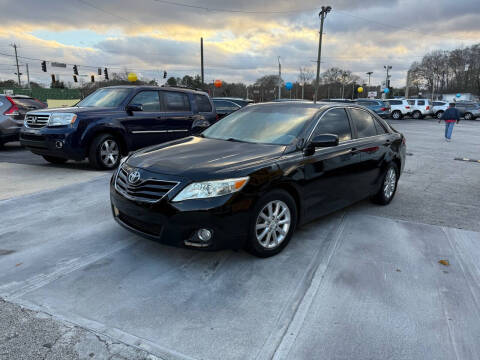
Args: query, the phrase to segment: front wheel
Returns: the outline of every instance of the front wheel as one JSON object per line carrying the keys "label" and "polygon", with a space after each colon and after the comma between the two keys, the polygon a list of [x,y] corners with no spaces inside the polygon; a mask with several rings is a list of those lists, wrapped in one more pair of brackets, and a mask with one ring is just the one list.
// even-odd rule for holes
{"label": "front wheel", "polygon": [[436,114],[436,118],[440,120],[442,118],[443,112],[444,111],[438,111]]}
{"label": "front wheel", "polygon": [[471,113],[465,113],[464,116],[465,120],[472,120],[473,117]]}
{"label": "front wheel", "polygon": [[282,251],[287,245],[291,238],[296,226],[297,218],[297,207],[295,202],[291,195],[283,190],[273,190],[262,197],[257,203],[253,212],[250,226],[249,237],[246,246],[246,250],[256,256],[264,258],[275,255]]}
{"label": "front wheel", "polygon": [[120,149],[119,145],[116,140],[112,135],[108,134],[102,134],[95,137],[90,146],[89,153],[89,161],[92,166],[97,169],[113,169],[117,167],[121,159]]}
{"label": "front wheel", "polygon": [[389,204],[392,200],[396,192],[398,180],[399,170],[397,166],[392,163],[388,167],[385,173],[380,190],[372,197],[372,201],[376,203],[381,205],[385,205]]}
{"label": "front wheel", "polygon": [[69,160],[67,159],[58,157],[43,155],[42,157],[47,161],[54,164],[63,164]]}
{"label": "front wheel", "polygon": [[402,117],[402,113],[400,111],[396,110],[397,111],[393,111],[392,114],[392,118],[396,120],[401,119]]}
{"label": "front wheel", "polygon": [[420,111],[414,111],[412,115],[413,118],[416,119],[421,119],[422,117],[422,115]]}

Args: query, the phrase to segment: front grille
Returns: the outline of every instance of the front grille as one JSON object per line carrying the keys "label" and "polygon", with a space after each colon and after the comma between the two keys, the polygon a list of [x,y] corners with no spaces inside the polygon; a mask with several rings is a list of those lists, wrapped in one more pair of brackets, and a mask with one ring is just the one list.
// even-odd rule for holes
{"label": "front grille", "polygon": [[117,191],[127,198],[138,201],[147,202],[156,202],[160,200],[170,191],[176,186],[178,185],[178,182],[169,181],[153,178],[148,178],[141,180],[137,183],[133,184],[129,183],[127,171],[122,167],[118,172],[115,182],[115,187]]}
{"label": "front grille", "polygon": [[42,128],[46,126],[48,122],[50,114],[27,114],[25,117],[25,126],[29,128]]}
{"label": "front grille", "polygon": [[163,226],[156,224],[146,223],[120,212],[118,216],[119,220],[128,226],[136,230],[152,236],[160,236],[162,232]]}

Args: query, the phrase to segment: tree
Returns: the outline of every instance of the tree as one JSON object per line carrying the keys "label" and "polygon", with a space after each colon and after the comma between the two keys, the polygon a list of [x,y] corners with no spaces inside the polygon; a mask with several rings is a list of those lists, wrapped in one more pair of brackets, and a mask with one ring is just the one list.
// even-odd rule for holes
{"label": "tree", "polygon": [[58,80],[56,81],[51,83],[50,88],[55,89],[53,88],[61,89],[65,89],[66,87],[64,82],[62,81],[58,81]]}
{"label": "tree", "polygon": [[305,67],[300,67],[299,70],[299,77],[298,77],[300,84],[302,87],[302,93],[301,98],[304,99],[305,91],[305,86],[310,85],[310,83],[314,76],[314,72],[310,69]]}
{"label": "tree", "polygon": [[169,79],[168,77],[167,84],[167,85],[172,86],[177,86],[177,79],[174,77],[170,77]]}

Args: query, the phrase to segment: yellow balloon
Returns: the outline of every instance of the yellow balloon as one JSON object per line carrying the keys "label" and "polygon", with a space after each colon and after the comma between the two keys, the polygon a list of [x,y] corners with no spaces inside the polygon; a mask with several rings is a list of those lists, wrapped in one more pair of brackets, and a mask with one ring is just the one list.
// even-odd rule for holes
{"label": "yellow balloon", "polygon": [[136,74],[134,73],[129,73],[128,76],[128,81],[133,82],[137,81],[137,79],[138,79]]}
{"label": "yellow balloon", "polygon": [[364,89],[362,88],[364,87],[360,87],[357,89],[358,93],[362,93]]}

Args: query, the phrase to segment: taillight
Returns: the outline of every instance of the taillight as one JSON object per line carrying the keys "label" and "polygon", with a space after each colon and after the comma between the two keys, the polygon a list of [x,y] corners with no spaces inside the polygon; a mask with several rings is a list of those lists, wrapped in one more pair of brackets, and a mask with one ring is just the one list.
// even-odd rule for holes
{"label": "taillight", "polygon": [[406,109],[410,109],[410,106],[405,106]]}
{"label": "taillight", "polygon": [[221,118],[220,117],[217,113],[216,115],[216,119],[217,121]]}
{"label": "taillight", "polygon": [[430,108],[431,107],[427,105],[426,108],[426,110],[429,110]]}
{"label": "taillight", "polygon": [[11,98],[7,96],[6,99],[10,102],[12,106],[9,109],[4,112],[4,115],[16,116],[19,115],[19,109],[12,99]]}
{"label": "taillight", "polygon": [[404,137],[402,137],[402,144],[406,145],[406,138]]}
{"label": "taillight", "polygon": [[381,110],[379,111],[385,111],[388,109],[384,107],[383,107],[379,109]]}

